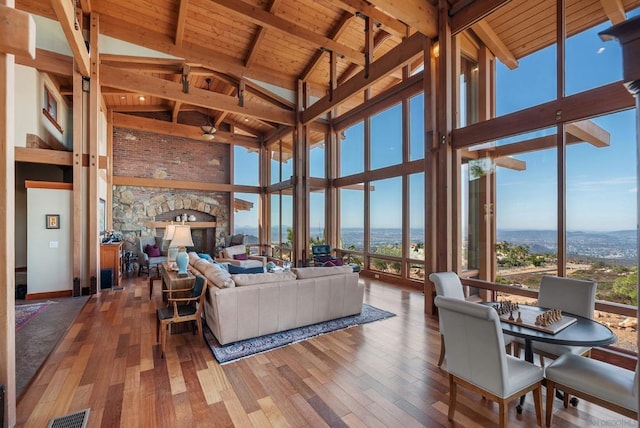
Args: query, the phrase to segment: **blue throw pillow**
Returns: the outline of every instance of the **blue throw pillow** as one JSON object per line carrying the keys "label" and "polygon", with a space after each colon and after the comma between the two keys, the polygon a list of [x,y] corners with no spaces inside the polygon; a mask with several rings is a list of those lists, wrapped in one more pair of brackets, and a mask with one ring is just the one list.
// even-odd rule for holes
{"label": "blue throw pillow", "polygon": [[208,254],[204,253],[198,253],[198,255],[199,257],[208,261],[213,262],[213,258]]}
{"label": "blue throw pillow", "polygon": [[228,270],[230,274],[249,274],[264,273],[264,268],[262,267],[257,267],[245,268],[234,265],[230,263],[228,266]]}

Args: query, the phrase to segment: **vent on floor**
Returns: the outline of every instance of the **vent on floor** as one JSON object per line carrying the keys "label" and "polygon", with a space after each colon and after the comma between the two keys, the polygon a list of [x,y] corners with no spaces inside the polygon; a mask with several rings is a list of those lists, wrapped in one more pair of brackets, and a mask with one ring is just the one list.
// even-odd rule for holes
{"label": "vent on floor", "polygon": [[86,409],[84,410],[67,415],[59,417],[53,418],[50,420],[47,428],[86,428],[88,420],[90,409]]}

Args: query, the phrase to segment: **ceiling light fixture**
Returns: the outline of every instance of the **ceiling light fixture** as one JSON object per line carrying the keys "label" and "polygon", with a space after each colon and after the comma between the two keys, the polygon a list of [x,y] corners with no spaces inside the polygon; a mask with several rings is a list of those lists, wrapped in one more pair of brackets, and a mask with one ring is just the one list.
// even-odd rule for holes
{"label": "ceiling light fixture", "polygon": [[[207,123],[201,127],[203,134],[202,132],[202,137],[207,140],[212,140],[214,139],[214,135],[216,131],[216,128],[212,125],[211,120],[209,115],[207,115]],[[206,78],[205,80],[207,83],[207,89],[209,92],[210,88],[211,78]]]}
{"label": "ceiling light fixture", "polygon": [[145,96],[139,96],[139,100],[142,101],[146,100],[145,99]]}

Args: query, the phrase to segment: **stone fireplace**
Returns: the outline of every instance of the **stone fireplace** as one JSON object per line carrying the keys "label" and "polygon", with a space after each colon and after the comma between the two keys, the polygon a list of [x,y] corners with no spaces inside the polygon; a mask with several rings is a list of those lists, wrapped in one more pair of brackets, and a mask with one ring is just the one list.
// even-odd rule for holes
{"label": "stone fireplace", "polygon": [[[163,236],[164,228],[154,226],[160,223],[176,221],[176,216],[184,214],[195,217],[194,228],[192,228],[192,236],[196,251],[211,254],[217,246],[222,244],[224,235],[228,234],[229,222],[229,193],[212,192],[126,186],[113,186],[113,228],[123,233],[125,244],[125,251],[137,252],[136,243],[136,237],[146,235]],[[215,227],[211,227],[211,222],[215,222]]]}

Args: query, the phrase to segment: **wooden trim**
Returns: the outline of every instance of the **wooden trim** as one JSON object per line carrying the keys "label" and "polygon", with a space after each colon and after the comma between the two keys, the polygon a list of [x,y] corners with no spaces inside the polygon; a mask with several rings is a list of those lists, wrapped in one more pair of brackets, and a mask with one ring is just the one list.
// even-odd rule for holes
{"label": "wooden trim", "polygon": [[[621,81],[602,86],[595,89],[562,98],[502,116],[453,130],[451,135],[453,148],[458,149],[534,130],[555,126],[560,122],[564,123],[579,121],[603,114],[607,114],[635,107],[634,98],[625,88]],[[557,112],[561,112],[558,118]]]}
{"label": "wooden trim", "polygon": [[53,182],[43,181],[25,180],[25,188],[38,188],[43,189],[66,190],[73,190],[73,183]]}
{"label": "wooden trim", "polygon": [[374,181],[416,173],[423,172],[424,165],[423,160],[416,160],[407,163],[394,165],[374,170],[337,178],[333,182],[333,186],[340,188],[351,185]]}
{"label": "wooden trim", "polygon": [[[190,226],[191,229],[197,229],[216,228],[218,222],[184,222],[184,225]],[[146,222],[145,226],[150,229],[157,228],[163,229],[172,224],[178,224],[174,222],[160,221],[150,221]]]}
{"label": "wooden trim", "polygon": [[63,290],[59,291],[48,292],[36,293],[27,293],[25,300],[33,300],[46,299],[55,298],[72,297],[72,290]]}
{"label": "wooden trim", "polygon": [[99,244],[100,240],[98,227],[99,205],[98,189],[100,177],[98,163],[99,159],[100,123],[101,96],[100,91],[100,81],[102,77],[102,72],[99,60],[99,43],[100,24],[99,15],[94,12],[89,16],[90,22],[89,34],[91,47],[90,84],[88,111],[88,143],[89,165],[87,169],[87,194],[86,198],[87,208],[84,213],[86,217],[85,244],[85,255],[88,262],[87,271],[89,278],[96,277],[95,284],[96,288],[90,287],[90,293],[99,296],[101,291],[100,276],[100,257]]}
{"label": "wooden trim", "polygon": [[260,193],[260,187],[256,186],[252,186],[236,185],[220,183],[209,183],[175,180],[169,180],[120,176],[113,176],[113,186],[132,186],[143,187],[162,188],[200,190],[216,192],[230,192],[253,193]]}
{"label": "wooden trim", "polygon": [[4,5],[0,5],[0,15],[3,19],[0,19],[0,52],[9,54],[26,56],[31,58],[35,58],[36,50],[36,28],[35,23],[31,14]]}
{"label": "wooden trim", "polygon": [[47,110],[43,108],[42,111],[42,112],[44,115],[60,133],[63,133],[63,131],[62,127],[58,124],[56,120]]}
{"label": "wooden trim", "polygon": [[177,20],[176,27],[175,41],[174,42],[176,46],[182,46],[183,39],[184,35],[185,25],[187,14],[189,0],[179,0],[180,2]]}
{"label": "wooden trim", "polygon": [[72,220],[73,236],[73,279],[80,281],[80,290],[74,287],[75,297],[80,294],[83,286],[89,287],[87,276],[83,276],[83,269],[84,265],[82,249],[83,247],[83,213],[84,209],[83,200],[84,178],[82,155],[83,143],[85,139],[84,134],[84,120],[83,95],[82,87],[83,79],[79,72],[73,71],[73,125],[72,134],[74,143],[71,163],[73,170],[73,194],[72,198],[73,214]]}
{"label": "wooden trim", "polygon": [[35,58],[31,58],[23,55],[15,55],[16,64],[34,68],[42,72],[62,75],[65,76],[72,76],[73,72],[73,57],[42,49],[37,48]]}
{"label": "wooden trim", "polygon": [[73,154],[70,152],[56,150],[20,147],[14,147],[15,162],[25,162],[43,164],[47,164],[65,166],[71,166]]}

